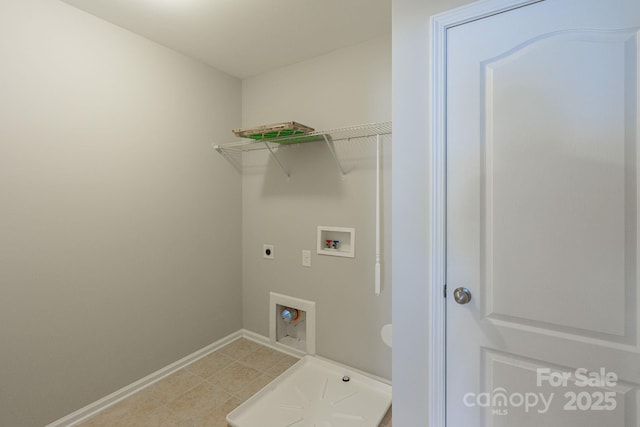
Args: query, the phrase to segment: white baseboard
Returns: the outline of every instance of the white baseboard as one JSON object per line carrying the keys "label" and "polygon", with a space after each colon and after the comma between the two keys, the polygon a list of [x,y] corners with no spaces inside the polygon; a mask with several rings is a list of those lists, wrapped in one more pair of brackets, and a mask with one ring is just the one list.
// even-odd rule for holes
{"label": "white baseboard", "polygon": [[[246,335],[244,330],[239,330],[173,363],[152,373],[145,377],[112,393],[107,396],[45,426],[46,427],[70,427],[75,426],[101,411],[138,392],[152,384],[164,378],[233,341]],[[254,337],[247,336],[247,338],[268,345]],[[251,333],[259,338],[259,335]]]}
{"label": "white baseboard", "polygon": [[286,354],[298,358],[305,357],[306,353],[300,350],[281,344],[277,342],[273,342],[267,337],[258,334],[249,330],[243,329],[241,332],[243,337]]}

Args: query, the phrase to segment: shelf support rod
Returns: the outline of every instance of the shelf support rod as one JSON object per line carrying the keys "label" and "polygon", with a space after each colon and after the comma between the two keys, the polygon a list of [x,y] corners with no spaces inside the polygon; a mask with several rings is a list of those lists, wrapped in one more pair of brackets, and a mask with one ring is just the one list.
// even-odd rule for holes
{"label": "shelf support rod", "polygon": [[374,270],[374,291],[376,296],[380,296],[381,290],[381,205],[380,207],[381,199],[380,172],[381,162],[381,139],[379,133],[376,137],[376,195],[375,202],[376,204],[375,219],[376,224],[375,243],[376,254]]}
{"label": "shelf support rod", "polygon": [[266,140],[263,140],[263,142],[266,147],[269,151],[272,157],[276,162],[283,172],[287,177],[288,178],[290,178],[290,174],[282,164],[278,158],[275,153]]}
{"label": "shelf support rod", "polygon": [[334,148],[332,140],[331,140],[329,135],[325,134],[323,134],[324,141],[326,142],[327,146],[335,161],[337,165],[343,178],[346,174],[338,158]]}

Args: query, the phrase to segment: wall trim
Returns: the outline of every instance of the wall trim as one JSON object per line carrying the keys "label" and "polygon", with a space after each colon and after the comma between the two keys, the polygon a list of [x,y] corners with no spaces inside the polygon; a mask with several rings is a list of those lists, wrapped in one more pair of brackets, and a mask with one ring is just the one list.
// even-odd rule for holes
{"label": "wall trim", "polygon": [[277,342],[273,342],[270,338],[245,329],[242,330],[242,337],[281,352],[297,358],[303,358],[307,353],[285,345],[281,344]]}
{"label": "wall trim", "polygon": [[428,379],[429,427],[446,427],[446,298],[443,298],[443,288],[446,283],[446,98],[446,72],[447,32],[450,28],[539,2],[545,0],[483,0],[430,17],[431,46],[430,55],[430,97],[429,101],[431,130],[430,137],[430,200],[431,212],[429,226],[431,237],[429,249],[431,270],[429,278],[429,342]]}
{"label": "wall trim", "polygon": [[175,362],[148,375],[143,378],[116,391],[76,411],[45,426],[46,427],[69,427],[78,425],[97,413],[119,402],[166,377],[231,342],[244,336],[243,330],[239,330]]}

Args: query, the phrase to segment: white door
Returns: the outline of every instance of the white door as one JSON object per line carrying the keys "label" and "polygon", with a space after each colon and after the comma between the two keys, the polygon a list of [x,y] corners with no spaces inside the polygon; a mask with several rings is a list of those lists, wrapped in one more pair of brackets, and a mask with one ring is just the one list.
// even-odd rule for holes
{"label": "white door", "polygon": [[[448,29],[447,34],[447,416],[448,427],[504,426],[509,427],[636,427],[640,425],[640,343],[638,267],[639,121],[640,0],[548,0]],[[458,304],[452,292],[459,287],[467,288],[471,295],[470,303]]]}

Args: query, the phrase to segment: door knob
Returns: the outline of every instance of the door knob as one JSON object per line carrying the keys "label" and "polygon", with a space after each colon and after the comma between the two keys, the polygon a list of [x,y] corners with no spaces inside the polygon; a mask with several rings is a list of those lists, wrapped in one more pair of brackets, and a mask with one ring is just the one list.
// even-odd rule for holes
{"label": "door knob", "polygon": [[454,290],[454,291],[453,295],[456,302],[461,305],[466,304],[470,302],[472,298],[472,294],[471,293],[467,288],[463,287],[459,287]]}

